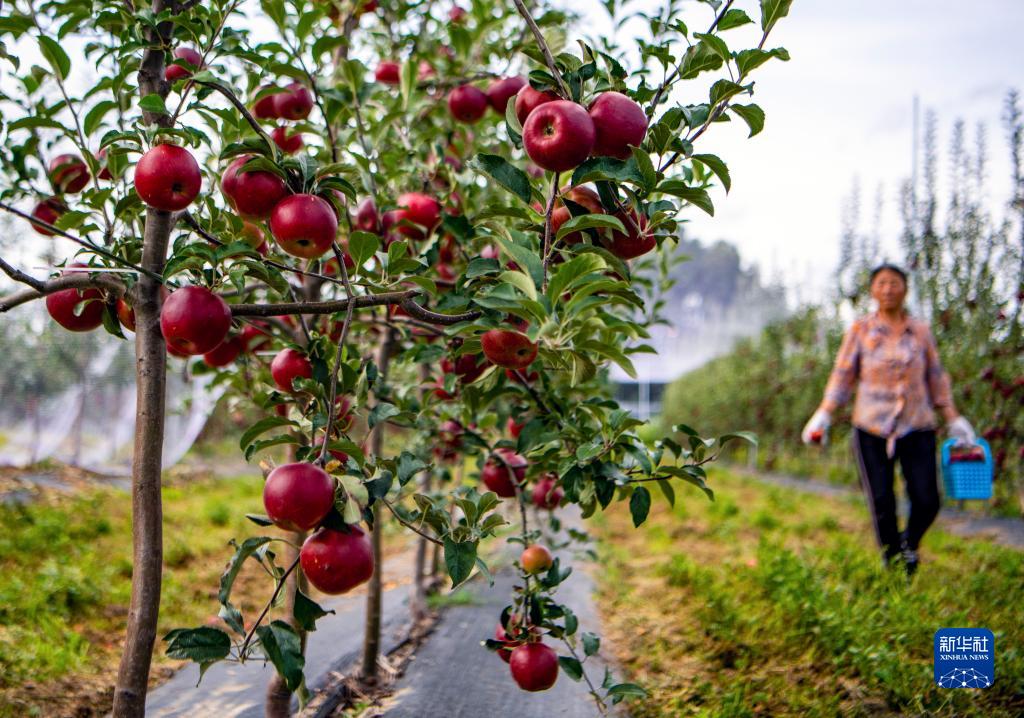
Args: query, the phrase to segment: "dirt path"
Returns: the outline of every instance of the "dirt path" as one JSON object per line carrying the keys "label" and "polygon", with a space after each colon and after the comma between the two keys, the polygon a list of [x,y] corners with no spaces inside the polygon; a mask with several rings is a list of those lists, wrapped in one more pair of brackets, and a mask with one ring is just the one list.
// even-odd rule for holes
{"label": "dirt path", "polygon": [[[1024,549],[1024,520],[1011,518],[979,516],[971,512],[959,510],[947,498],[942,507],[937,520],[944,530],[957,535],[986,538],[1005,546]],[[729,467],[738,474],[776,485],[816,494],[830,496],[861,496],[859,487],[844,486],[780,474],[752,471],[738,467]],[[898,497],[898,512],[901,517],[906,517],[909,510],[909,503],[905,495]]]}

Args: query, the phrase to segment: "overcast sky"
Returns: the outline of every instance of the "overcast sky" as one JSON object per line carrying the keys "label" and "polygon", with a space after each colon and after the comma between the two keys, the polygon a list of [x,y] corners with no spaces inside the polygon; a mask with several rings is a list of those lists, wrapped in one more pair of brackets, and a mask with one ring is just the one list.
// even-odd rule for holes
{"label": "overcast sky", "polygon": [[[885,202],[882,218],[883,241],[895,259],[899,221],[897,198],[899,183],[911,174],[912,96],[919,96],[922,110],[932,108],[939,114],[940,150],[945,151],[954,117],[988,123],[992,203],[1003,204],[1010,194],[1004,137],[1000,121],[1003,97],[1010,86],[1024,90],[1024,7],[1022,0],[977,0],[968,4],[951,0],[856,0],[795,0],[790,15],[775,28],[767,46],[785,46],[793,56],[789,63],[771,62],[756,71],[755,101],[767,112],[765,131],[750,140],[741,121],[717,126],[700,140],[699,151],[716,153],[728,162],[734,183],[729,197],[716,196],[716,218],[693,210],[693,234],[706,240],[727,239],[738,245],[745,259],[756,261],[767,274],[780,273],[789,286],[799,286],[805,299],[820,295],[828,286],[838,257],[841,208],[856,176],[860,178],[863,228],[871,227],[876,186],[882,181]],[[690,27],[703,28],[711,10],[698,7]],[[739,0],[736,4],[757,20],[757,2]]]}

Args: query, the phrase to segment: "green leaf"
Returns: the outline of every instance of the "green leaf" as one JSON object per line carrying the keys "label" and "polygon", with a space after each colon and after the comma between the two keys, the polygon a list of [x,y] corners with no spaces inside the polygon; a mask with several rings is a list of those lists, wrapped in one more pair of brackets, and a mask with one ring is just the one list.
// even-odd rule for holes
{"label": "green leaf", "polygon": [[296,590],[295,595],[293,616],[301,629],[305,631],[315,631],[315,622],[319,619],[329,614],[334,614],[335,610],[325,610],[317,603],[304,594],[301,590]]}
{"label": "green leaf", "polygon": [[398,459],[398,463],[397,467],[399,484],[403,486],[417,473],[426,469],[427,465],[419,458],[407,451],[402,451]]}
{"label": "green leaf", "polygon": [[610,229],[622,233],[626,231],[621,220],[611,215],[603,214],[586,214],[573,217],[563,223],[556,235],[556,240],[560,240],[566,236],[575,232],[587,229]]}
{"label": "green leaf", "polygon": [[645,180],[634,157],[624,161],[609,157],[592,157],[577,167],[573,174],[570,184],[575,187],[588,182],[603,180],[610,180],[620,182],[628,182],[641,187],[645,186]]}
{"label": "green leaf", "polygon": [[731,180],[728,169],[724,161],[715,155],[711,154],[695,154],[690,158],[700,162],[706,166],[718,177],[727,193],[728,193],[731,187]]}
{"label": "green leaf", "polygon": [[536,287],[532,279],[524,273],[520,271],[513,271],[509,270],[504,272],[498,277],[499,281],[513,285],[521,291],[530,299],[535,301],[537,297]]}
{"label": "green leaf", "polygon": [[723,31],[754,22],[742,9],[730,9],[720,19],[717,26],[717,31]]}
{"label": "green leaf", "polygon": [[709,98],[710,105],[714,106],[719,103],[723,102],[744,91],[746,89],[737,83],[726,79],[722,79],[715,82],[710,89]]}
{"label": "green leaf", "polygon": [[792,4],[792,0],[761,0],[761,29],[766,34],[770,31],[779,20],[787,15]]}
{"label": "green leaf", "polygon": [[39,38],[40,48],[41,52],[48,62],[56,75],[62,80],[67,79],[71,68],[71,60],[58,42],[54,39],[44,35]]}
{"label": "green leaf", "polygon": [[585,656],[589,657],[598,653],[600,646],[600,639],[596,634],[589,632],[584,632],[582,635],[582,642]]}
{"label": "green leaf", "polygon": [[256,631],[265,656],[270,660],[284,680],[290,691],[297,691],[303,683],[304,658],[300,639],[295,630],[288,624],[280,620],[275,620],[270,625],[257,627]]}
{"label": "green leaf", "polygon": [[471,167],[488,175],[498,182],[503,187],[514,194],[527,204],[531,201],[532,194],[529,178],[526,173],[516,167],[500,156],[483,153],[479,153],[470,163]]}
{"label": "green leaf", "polygon": [[244,451],[252,442],[256,437],[271,429],[283,426],[298,426],[298,422],[279,416],[271,416],[260,420],[244,432],[239,441],[240,449]]}
{"label": "green leaf", "polygon": [[648,696],[648,692],[639,685],[631,683],[623,683],[609,686],[606,695],[613,698],[613,702],[617,702],[625,697],[633,697],[644,698]]}
{"label": "green leaf", "polygon": [[754,103],[747,105],[734,104],[730,106],[730,110],[744,120],[750,129],[749,137],[756,135],[763,129],[765,120],[765,114],[761,108]]}
{"label": "green leaf", "polygon": [[566,656],[558,656],[558,662],[562,670],[568,677],[577,682],[581,680],[583,675],[583,670],[582,666],[578,660],[572,657]]}
{"label": "green leaf", "polygon": [[400,409],[392,404],[385,402],[380,402],[373,407],[369,414],[367,420],[368,426],[371,430],[378,424],[387,420],[392,417],[396,416],[401,413]]}
{"label": "green leaf", "polygon": [[723,446],[728,442],[734,439],[738,439],[749,443],[754,446],[758,446],[758,439],[756,434],[748,431],[738,431],[725,434],[719,437],[718,440],[719,446]]}
{"label": "green leaf", "polygon": [[212,627],[204,626],[199,628],[189,629],[175,629],[166,634],[163,639],[168,643],[166,652],[169,657],[177,659],[190,660],[199,663],[205,663],[222,660],[228,656],[232,645],[230,636],[225,631]]}
{"label": "green leaf", "polygon": [[745,77],[749,72],[763,64],[774,57],[787,62],[790,58],[789,53],[783,48],[777,48],[770,50],[764,50],[755,48],[741,51],[737,54],[736,61],[741,77]]}
{"label": "green leaf", "polygon": [[513,242],[500,235],[495,235],[496,240],[504,251],[511,256],[514,261],[522,268],[527,270],[535,285],[539,285],[542,281],[543,271],[542,263],[537,252]]}
{"label": "green leaf", "polygon": [[355,231],[350,234],[348,238],[348,250],[356,266],[360,267],[376,253],[380,247],[380,238],[371,233],[363,231]]}
{"label": "green leaf", "polygon": [[29,116],[11,122],[7,127],[8,131],[13,131],[19,129],[23,129],[46,128],[62,130],[66,129],[64,124],[50,117],[40,116]]}
{"label": "green leaf", "polygon": [[444,557],[447,569],[452,582],[453,589],[469,577],[475,564],[477,556],[477,541],[454,542],[451,538],[446,536],[443,541]]}
{"label": "green leaf", "polygon": [[220,603],[225,604],[229,602],[232,586],[245,560],[254,554],[261,547],[271,541],[272,537],[260,536],[247,538],[241,545],[237,546],[236,551],[230,560],[227,567],[221,577],[218,598]]}
{"label": "green leaf", "polygon": [[703,210],[710,215],[714,217],[714,208],[713,203],[706,190],[687,186],[682,180],[674,179],[663,181],[659,186],[657,191],[679,197],[696,206]]}
{"label": "green leaf", "polygon": [[630,499],[630,509],[634,527],[639,527],[647,518],[651,505],[651,496],[649,491],[643,486],[635,488]]}

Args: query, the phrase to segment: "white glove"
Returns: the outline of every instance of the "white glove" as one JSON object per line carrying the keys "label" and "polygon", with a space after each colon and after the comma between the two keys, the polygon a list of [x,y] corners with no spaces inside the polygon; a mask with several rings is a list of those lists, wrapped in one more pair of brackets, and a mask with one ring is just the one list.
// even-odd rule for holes
{"label": "white glove", "polygon": [[974,430],[970,423],[963,416],[959,416],[947,425],[949,435],[957,441],[957,446],[974,445],[976,442],[976,435]]}
{"label": "white glove", "polygon": [[806,444],[819,443],[823,446],[827,441],[827,431],[830,426],[831,414],[826,410],[819,408],[812,416],[803,429],[801,435],[802,441]]}

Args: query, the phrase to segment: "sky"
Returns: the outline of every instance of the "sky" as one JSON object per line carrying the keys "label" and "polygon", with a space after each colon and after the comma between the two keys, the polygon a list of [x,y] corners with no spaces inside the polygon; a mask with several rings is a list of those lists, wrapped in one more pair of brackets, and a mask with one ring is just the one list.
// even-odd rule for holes
{"label": "sky", "polygon": [[[875,190],[881,182],[884,202],[881,217],[882,249],[896,260],[899,227],[898,185],[911,174],[913,97],[938,114],[940,154],[947,147],[954,118],[963,118],[970,126],[985,121],[988,131],[992,204],[996,209],[1010,197],[1009,166],[1001,150],[1006,146],[1000,120],[1004,95],[1011,86],[1024,91],[1024,3],[1019,0],[976,0],[968,4],[951,0],[856,0],[795,0],[789,16],[778,22],[766,46],[786,46],[792,57],[788,63],[771,61],[751,75],[756,82],[754,99],[768,115],[764,131],[750,140],[742,121],[717,125],[699,140],[697,151],[717,154],[729,164],[733,184],[730,194],[715,193],[716,215],[713,219],[693,209],[690,231],[703,240],[725,239],[737,244],[745,260],[756,262],[768,277],[780,276],[802,301],[826,296],[837,261],[842,205],[856,178],[861,186],[863,229],[873,224]],[[712,13],[708,7],[696,7],[689,27],[704,28]],[[756,2],[741,0],[735,3],[756,20],[759,16]],[[600,24],[606,15],[598,8],[587,20]],[[640,2],[635,5],[651,7],[659,3]]]}

